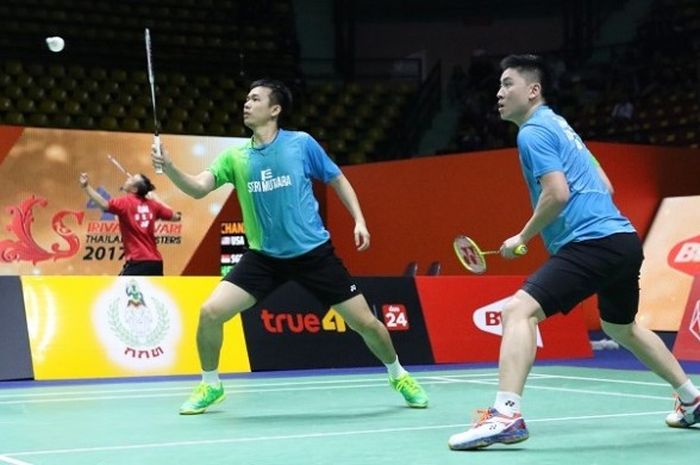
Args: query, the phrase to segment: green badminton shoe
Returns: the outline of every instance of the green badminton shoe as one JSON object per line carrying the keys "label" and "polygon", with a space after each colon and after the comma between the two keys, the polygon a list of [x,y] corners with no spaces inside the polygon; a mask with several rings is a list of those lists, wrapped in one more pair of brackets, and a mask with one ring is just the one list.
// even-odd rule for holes
{"label": "green badminton shoe", "polygon": [[425,391],[410,374],[407,373],[396,379],[389,378],[390,385],[402,395],[409,406],[413,408],[426,408],[428,405],[428,397]]}
{"label": "green badminton shoe", "polygon": [[201,382],[194,390],[188,399],[181,405],[179,412],[182,415],[191,415],[204,413],[208,408],[223,401],[225,397],[223,386],[221,382],[215,387],[203,382]]}

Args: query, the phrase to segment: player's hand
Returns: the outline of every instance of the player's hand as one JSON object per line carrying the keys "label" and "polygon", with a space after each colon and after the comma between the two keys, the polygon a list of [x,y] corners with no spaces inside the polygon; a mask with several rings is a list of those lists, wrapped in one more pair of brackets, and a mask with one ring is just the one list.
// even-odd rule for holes
{"label": "player's hand", "polygon": [[88,174],[84,172],[80,174],[79,181],[80,187],[83,188],[87,187],[87,186],[89,182]]}
{"label": "player's hand", "polygon": [[358,251],[363,251],[368,249],[370,245],[370,234],[365,224],[363,223],[356,223],[354,230],[354,234],[355,244]]}
{"label": "player's hand", "polygon": [[502,244],[500,249],[500,253],[503,258],[510,259],[514,259],[524,254],[521,253],[516,253],[516,249],[526,247],[522,238],[519,234],[506,239]]}
{"label": "player's hand", "polygon": [[172,161],[167,151],[162,143],[160,145],[160,152],[157,147],[155,143],[151,145],[151,156],[153,165],[156,170],[163,169],[172,165]]}

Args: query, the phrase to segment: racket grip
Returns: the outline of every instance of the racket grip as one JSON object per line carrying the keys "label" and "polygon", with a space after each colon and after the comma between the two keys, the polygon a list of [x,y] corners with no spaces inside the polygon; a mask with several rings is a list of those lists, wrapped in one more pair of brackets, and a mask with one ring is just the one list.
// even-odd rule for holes
{"label": "racket grip", "polygon": [[526,245],[525,244],[521,244],[515,248],[513,252],[514,254],[519,256],[526,255],[528,251],[528,249]]}
{"label": "racket grip", "polygon": [[[155,147],[156,147],[156,152],[159,158],[162,156],[161,151],[161,147],[160,136],[158,135],[154,135],[154,139],[153,139]],[[156,163],[154,163],[154,167],[156,175],[157,174],[161,174],[163,173],[163,169],[162,164]]]}

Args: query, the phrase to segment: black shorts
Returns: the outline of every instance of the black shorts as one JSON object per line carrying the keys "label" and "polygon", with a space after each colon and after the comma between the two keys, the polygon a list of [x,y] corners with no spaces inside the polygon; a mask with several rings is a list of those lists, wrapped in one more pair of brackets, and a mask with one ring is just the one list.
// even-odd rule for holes
{"label": "black shorts", "polygon": [[601,320],[616,324],[628,324],[633,322],[637,313],[639,298],[639,272],[644,258],[641,241],[636,233],[618,233],[603,238],[566,244],[537,271],[527,279],[522,289],[532,296],[540,305],[547,317],[557,313],[567,313],[578,304],[593,294],[597,294]]}
{"label": "black shorts", "polygon": [[291,258],[274,258],[253,250],[249,250],[244,253],[241,259],[223,279],[240,287],[260,301],[278,287],[288,281],[295,281],[313,294],[324,304],[330,306],[343,302],[360,293],[359,289],[335,251],[330,240],[325,243],[300,256]]}
{"label": "black shorts", "polygon": [[163,276],[163,261],[127,261],[119,275],[122,276]]}

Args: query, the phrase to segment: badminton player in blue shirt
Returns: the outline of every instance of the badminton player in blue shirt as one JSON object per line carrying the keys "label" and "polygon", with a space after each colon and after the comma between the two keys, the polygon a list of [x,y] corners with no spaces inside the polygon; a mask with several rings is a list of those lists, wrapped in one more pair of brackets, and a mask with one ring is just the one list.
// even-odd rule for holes
{"label": "badminton player in blue shirt", "polygon": [[670,384],[677,395],[676,409],[665,418],[668,426],[685,428],[700,421],[700,393],[663,342],[655,333],[636,324],[639,295],[639,273],[643,258],[642,244],[630,221],[619,212],[612,199],[612,186],[596,160],[567,122],[546,104],[545,95],[549,89],[548,70],[542,58],[532,55],[510,55],[501,62],[502,73],[497,98],[501,118],[519,125],[517,143],[522,171],[529,190],[534,212],[520,232],[504,241],[501,247],[501,256],[516,259],[515,249],[540,234],[551,256],[524,284],[502,310],[503,333],[499,362],[499,386],[493,406],[480,411],[480,417],[470,429],[449,438],[449,447],[459,450],[478,449],[496,443],[512,444],[526,440],[529,434],[521,414],[521,395],[536,353],[536,323],[559,312],[565,314],[590,295],[597,294],[602,329],[617,342],[630,351],[651,370]]}

